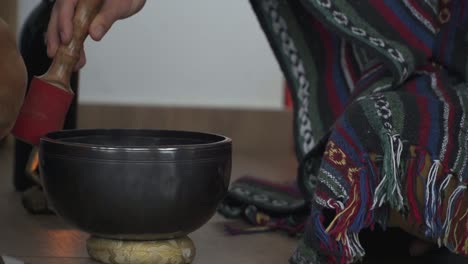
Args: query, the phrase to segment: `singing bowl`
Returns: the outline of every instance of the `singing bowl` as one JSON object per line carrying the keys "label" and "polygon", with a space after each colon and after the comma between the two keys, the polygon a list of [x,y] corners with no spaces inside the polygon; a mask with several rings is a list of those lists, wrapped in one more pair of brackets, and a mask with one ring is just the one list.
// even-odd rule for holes
{"label": "singing bowl", "polygon": [[160,130],[114,129],[78,129],[49,133],[41,139],[39,151],[39,169],[47,199],[53,210],[68,223],[80,230],[100,237],[125,240],[148,240],[177,238],[189,234],[202,226],[215,214],[217,206],[227,192],[230,183],[231,165],[231,139],[220,135],[197,132]]}

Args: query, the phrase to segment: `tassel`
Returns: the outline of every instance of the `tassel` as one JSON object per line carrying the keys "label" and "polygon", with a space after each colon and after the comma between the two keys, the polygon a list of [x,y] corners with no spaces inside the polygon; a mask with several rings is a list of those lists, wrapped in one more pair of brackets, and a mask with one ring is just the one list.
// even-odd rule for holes
{"label": "tassel", "polygon": [[[464,232],[464,234],[461,240],[460,241],[458,235],[457,237],[457,232],[459,225],[463,220],[463,219],[466,214],[466,211],[464,215],[464,216],[460,218],[459,217],[455,223],[452,222],[452,226],[453,224],[454,226],[452,233],[453,241],[451,241],[455,243],[451,243],[449,249],[453,252],[460,253],[462,250],[464,238],[466,234],[466,232]],[[456,211],[454,215],[454,218],[459,215],[462,203],[462,199],[461,199],[457,202]],[[467,227],[466,225],[467,223],[465,220],[465,231]]]}
{"label": "tassel", "polygon": [[354,257],[356,254],[356,252],[349,238],[348,234],[346,234],[345,237],[346,245],[348,246],[347,249],[346,256],[349,260],[350,258],[353,263],[354,261],[353,255]]}
{"label": "tassel", "polygon": [[357,250],[358,248],[358,254],[360,258],[364,257],[365,253],[365,251],[361,244],[360,243],[358,235],[358,233],[353,233],[354,239],[356,242],[357,247],[358,245]]}
{"label": "tassel", "polygon": [[355,186],[354,191],[352,197],[352,199],[345,209],[338,213],[325,231],[330,234],[332,235],[336,235],[339,240],[341,234],[342,236],[349,225],[349,223],[351,216],[355,214],[356,208],[356,204],[359,198],[359,195],[357,190],[357,186]]}
{"label": "tassel", "polygon": [[367,214],[370,210],[367,206],[368,202],[369,187],[369,183],[367,179],[366,178],[366,170],[361,170],[360,177],[360,179],[358,183],[360,188],[360,206],[352,224],[349,228],[350,231],[355,232],[359,232],[364,226],[365,219]]}
{"label": "tassel", "polygon": [[360,260],[364,257],[365,253],[365,251],[360,243],[358,236],[358,234],[354,232],[353,232],[346,234],[346,243],[348,247],[348,254],[347,256],[348,260],[348,264],[349,262],[353,263]]}
{"label": "tassel", "polygon": [[425,220],[427,229],[426,232],[426,236],[430,236],[430,237],[434,238],[436,231],[435,223],[436,211],[436,182],[439,169],[441,165],[440,160],[435,160],[430,169],[427,177],[425,195],[426,193],[425,200]]}
{"label": "tassel", "polygon": [[443,241],[444,245],[448,245],[448,240],[450,233],[453,215],[452,213],[452,209],[454,209],[454,204],[457,199],[461,196],[462,192],[466,190],[467,186],[463,185],[459,185],[453,192],[449,199],[447,206],[447,208],[446,217],[444,222],[443,229],[445,232],[445,236]]}
{"label": "tassel", "polygon": [[349,238],[348,234],[346,234],[343,239],[345,241],[344,244],[346,246],[345,250],[346,260],[347,258],[350,262],[354,262],[354,257],[356,253],[353,245]]}
{"label": "tassel", "polygon": [[[468,225],[466,219],[464,222],[463,219],[468,216],[468,211],[465,211],[465,212],[459,220],[455,226],[454,230],[455,246],[453,252],[457,253],[458,254],[462,253],[464,255],[468,255],[468,232],[465,232],[464,233],[461,240],[459,242],[456,233],[456,232],[460,223],[465,223],[465,231],[468,229]],[[461,200],[460,203],[461,205]]]}
{"label": "tassel", "polygon": [[354,232],[350,232],[345,234],[342,238],[342,242],[344,255],[345,259],[344,259],[340,262],[345,263],[353,263],[360,260],[364,257],[365,253],[365,252],[362,246],[359,241],[358,234]]}
{"label": "tassel", "polygon": [[399,171],[401,159],[401,155],[403,150],[403,144],[400,138],[399,139],[399,135],[396,135],[391,138],[391,144],[393,150],[393,147],[394,143],[397,143],[396,148],[396,158],[394,157],[394,153],[392,150],[392,162],[393,168],[392,166],[393,174],[393,182],[394,184],[392,192],[394,194],[396,190],[397,198],[397,203],[395,208],[399,210],[403,208],[404,204],[404,200],[401,189],[399,178]]}
{"label": "tassel", "polygon": [[438,216],[437,219],[436,226],[437,234],[436,234],[438,246],[440,247],[442,246],[442,242],[443,236],[442,237],[443,230],[441,224],[442,213],[441,213],[443,209],[442,207],[443,193],[446,189],[453,175],[451,173],[447,175],[447,176],[442,183],[439,188],[437,207],[436,211]]}
{"label": "tassel", "polygon": [[346,207],[339,212],[325,230],[325,232],[321,232],[318,230],[319,235],[323,240],[326,233],[329,240],[331,236],[341,248],[340,252],[342,252],[344,256],[342,263],[349,263],[361,258],[366,254],[360,243],[357,234],[361,230],[365,224],[366,214],[369,208],[368,196],[369,192],[367,189],[369,188],[366,178],[366,171],[362,169],[358,170],[349,169],[353,172],[360,172],[358,180],[354,178],[355,173],[349,173],[348,178],[352,185],[353,191],[346,204]]}
{"label": "tassel", "polygon": [[[377,207],[381,207],[383,203],[385,198],[386,198],[386,194],[384,193],[383,192],[384,185],[387,181],[387,174],[385,173],[380,183],[377,187],[375,192],[374,199],[372,207],[372,209],[375,209]],[[380,201],[379,203],[379,196],[381,196]]]}
{"label": "tassel", "polygon": [[384,176],[376,189],[373,202],[372,209],[376,207],[381,207],[386,200],[392,207],[398,210],[404,209],[404,200],[401,189],[400,176],[399,174],[400,170],[401,154],[403,150],[403,144],[398,134],[394,135],[388,134],[388,141],[384,141],[384,149],[385,155],[383,172]]}

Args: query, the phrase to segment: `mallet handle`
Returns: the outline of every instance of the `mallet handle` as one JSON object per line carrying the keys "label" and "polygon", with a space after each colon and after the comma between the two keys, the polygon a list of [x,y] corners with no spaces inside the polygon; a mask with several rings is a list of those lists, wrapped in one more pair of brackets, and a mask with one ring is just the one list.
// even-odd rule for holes
{"label": "mallet handle", "polygon": [[80,57],[80,53],[83,47],[84,42],[88,35],[90,25],[98,13],[104,0],[79,0],[76,7],[73,22],[73,33],[71,41],[68,45],[60,45],[50,67],[46,73],[39,78],[47,82],[66,90],[72,93],[70,86],[70,79],[74,68]]}

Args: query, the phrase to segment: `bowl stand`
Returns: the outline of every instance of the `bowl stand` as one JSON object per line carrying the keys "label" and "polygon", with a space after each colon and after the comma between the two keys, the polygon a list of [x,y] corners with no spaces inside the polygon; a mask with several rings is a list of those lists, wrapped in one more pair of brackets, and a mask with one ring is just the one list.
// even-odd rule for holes
{"label": "bowl stand", "polygon": [[192,262],[196,254],[194,243],[188,236],[167,240],[145,241],[128,241],[111,239],[92,236],[87,240],[87,251],[91,258],[102,263],[111,264],[188,264]]}

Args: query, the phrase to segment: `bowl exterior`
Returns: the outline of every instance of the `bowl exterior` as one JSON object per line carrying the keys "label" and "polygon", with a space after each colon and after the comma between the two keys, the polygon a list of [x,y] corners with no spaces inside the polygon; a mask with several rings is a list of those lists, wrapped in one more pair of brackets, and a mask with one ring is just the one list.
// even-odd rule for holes
{"label": "bowl exterior", "polygon": [[[49,148],[47,144],[41,144],[40,153],[40,172],[47,198],[53,210],[67,222],[82,231],[98,236],[116,239],[145,240],[164,239],[179,237],[194,231],[202,226],[215,214],[217,206],[227,192],[229,186],[231,171],[231,147],[230,142],[216,147],[215,156],[197,155],[197,149],[192,149],[193,157],[188,157],[186,152],[183,158],[166,159],[162,160],[154,159],[122,159],[124,150],[106,149],[99,150],[93,149],[92,153],[99,152],[99,160],[90,155],[87,159],[82,155],[77,157],[67,152],[61,153],[55,148]],[[167,158],[167,152],[174,152],[174,157],[178,157],[177,148],[164,150]],[[133,151],[129,149],[127,155],[132,156]]]}

